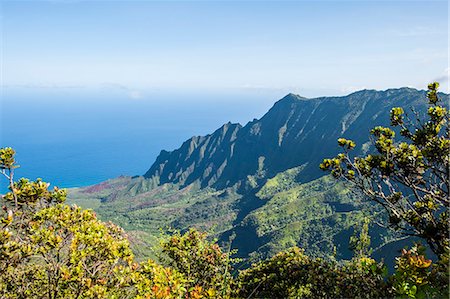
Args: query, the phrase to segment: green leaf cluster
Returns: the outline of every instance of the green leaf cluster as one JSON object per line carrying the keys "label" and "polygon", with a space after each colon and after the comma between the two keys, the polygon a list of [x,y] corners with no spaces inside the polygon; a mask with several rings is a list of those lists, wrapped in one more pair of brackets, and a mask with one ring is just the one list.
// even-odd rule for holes
{"label": "green leaf cluster", "polygon": [[232,276],[231,273],[232,267],[238,260],[231,257],[236,251],[223,252],[216,242],[207,240],[207,234],[198,231],[194,229],[191,229],[184,234],[177,231],[173,234],[162,239],[161,245],[162,249],[162,253],[168,257],[167,264],[181,273],[187,278],[189,290],[196,287],[206,291],[207,294],[216,298],[230,297]]}
{"label": "green leaf cluster", "polygon": [[[415,244],[410,250],[403,249],[401,254],[402,255],[396,258],[396,271],[390,278],[390,282],[395,292],[399,298],[444,298],[449,295],[447,285],[441,276],[443,272],[439,269],[440,265],[437,264],[433,266],[432,261],[426,258],[425,251],[425,247],[419,244]],[[447,272],[446,277],[448,282],[448,274]]]}

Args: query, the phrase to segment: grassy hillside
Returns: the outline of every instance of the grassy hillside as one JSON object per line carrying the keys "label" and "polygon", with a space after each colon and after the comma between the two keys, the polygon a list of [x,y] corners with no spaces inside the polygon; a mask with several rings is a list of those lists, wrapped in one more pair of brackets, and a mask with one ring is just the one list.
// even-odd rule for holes
{"label": "grassy hillside", "polygon": [[[250,210],[240,219],[239,208],[253,194],[240,195],[236,188],[217,190],[210,188],[199,189],[195,184],[182,188],[174,184],[166,184],[155,187],[149,179],[123,177],[105,182],[91,187],[71,189],[69,193],[69,202],[95,210],[101,219],[111,221],[123,227],[129,234],[132,245],[139,258],[153,256],[152,246],[156,244],[161,232],[174,228],[184,230],[193,227],[206,231],[223,241],[227,241],[232,232],[236,234],[233,245],[242,257],[266,258],[282,250],[296,245],[305,249],[308,254],[316,256],[331,256],[335,251],[337,259],[350,257],[351,253],[348,249],[348,240],[353,231],[353,225],[373,210],[369,205],[360,203],[357,196],[330,177],[326,176],[307,183],[296,182],[296,178],[304,167],[297,167],[281,173],[270,179],[254,194],[255,208]],[[395,239],[383,229],[373,226],[373,247],[379,247]]]}
{"label": "grassy hillside", "polygon": [[79,205],[84,208],[90,208],[96,211],[100,219],[118,224],[128,232],[134,249],[141,259],[152,255],[152,246],[155,245],[161,232],[173,228],[183,229],[190,227],[196,227],[202,230],[217,233],[231,228],[235,215],[233,204],[238,195],[232,191],[223,196],[227,191],[217,191],[209,188],[200,190],[193,185],[180,189],[176,184],[165,184],[161,186],[154,186],[150,180],[141,178],[120,177],[91,187],[70,189],[68,202]]}

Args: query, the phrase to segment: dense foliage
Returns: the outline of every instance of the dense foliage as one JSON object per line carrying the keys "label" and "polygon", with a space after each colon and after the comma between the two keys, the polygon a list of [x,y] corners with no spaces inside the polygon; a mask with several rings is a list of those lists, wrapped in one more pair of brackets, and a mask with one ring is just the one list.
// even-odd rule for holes
{"label": "dense foliage", "polygon": [[333,261],[329,261],[318,258],[313,259],[305,255],[303,251],[296,247],[276,255],[271,259],[257,263],[247,270],[241,272],[238,278],[238,296],[242,298],[340,298],[378,298],[391,296],[390,290],[382,275],[385,272],[382,265],[369,258],[358,258],[342,265]]}
{"label": "dense foliage", "polygon": [[448,276],[446,277],[447,281],[444,280],[439,276],[446,272],[440,271],[438,264],[433,271],[432,268],[432,261],[425,258],[425,248],[419,244],[409,250],[403,249],[401,256],[397,258],[395,274],[391,278],[392,286],[399,297],[414,298],[438,298],[448,296]]}
{"label": "dense foliage", "polygon": [[118,267],[129,265],[133,257],[122,229],[110,223],[100,223],[94,213],[74,206],[70,207],[64,204],[66,192],[56,187],[48,191],[49,184],[39,180],[33,182],[23,179],[13,183],[13,171],[15,167],[14,152],[11,148],[5,148],[0,150],[0,166],[4,175],[9,179],[11,191],[2,197],[2,213],[0,234],[0,269],[1,273],[0,292],[5,298],[52,298],[75,297],[111,297],[111,292],[118,293],[123,281],[117,273]]}
{"label": "dense foliage", "polygon": [[231,266],[236,260],[231,258],[232,252],[222,252],[221,248],[215,243],[208,241],[206,233],[202,233],[194,229],[192,229],[182,235],[178,232],[162,240],[162,251],[168,258],[168,265],[176,269],[186,277],[189,288],[198,287],[206,291],[210,296],[217,297],[229,297],[231,289],[232,276],[230,274],[232,270]]}
{"label": "dense foliage", "polygon": [[[39,179],[33,182],[23,179],[13,182],[13,174],[15,166],[14,149],[3,147],[0,151],[0,167],[3,175],[8,178],[10,191],[1,198],[3,214],[0,219],[0,298],[7,298],[191,298],[210,297],[217,293],[215,287],[220,284],[218,273],[212,272],[220,262],[227,268],[229,260],[227,254],[222,254],[217,245],[205,241],[204,235],[193,231],[188,234],[173,236],[165,248],[174,267],[163,267],[150,260],[140,264],[135,262],[126,235],[122,229],[114,224],[101,222],[92,211],[65,204],[66,191],[56,188],[49,190],[49,185]],[[209,284],[203,280],[206,276],[201,276],[196,280],[191,279],[197,274],[185,273],[187,269],[180,266],[178,258],[185,252],[191,253],[197,251],[204,256],[201,265],[211,271],[202,273],[197,267],[195,271],[211,278]],[[190,242],[177,247],[175,254],[172,248],[177,241],[189,240]],[[185,267],[189,267],[189,263],[185,262]],[[222,277],[229,277],[225,273]],[[199,256],[198,261],[203,257]]]}

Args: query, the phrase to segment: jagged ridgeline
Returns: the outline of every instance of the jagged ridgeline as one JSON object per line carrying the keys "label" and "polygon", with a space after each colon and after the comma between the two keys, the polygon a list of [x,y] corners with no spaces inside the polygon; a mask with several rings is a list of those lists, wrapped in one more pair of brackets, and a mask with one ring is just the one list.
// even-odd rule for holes
{"label": "jagged ridgeline", "polygon": [[[94,186],[71,190],[71,200],[85,207],[94,208],[103,220],[110,220],[124,227],[129,233],[138,255],[145,256],[151,254],[148,249],[163,228],[171,227],[185,229],[193,226],[210,232],[224,242],[235,234],[233,245],[244,258],[250,255],[265,257],[291,246],[299,245],[312,255],[332,255],[334,250],[338,258],[349,258],[348,241],[354,223],[358,222],[364,213],[378,213],[343,186],[320,171],[318,166],[323,158],[336,155],[339,150],[336,141],[340,136],[357,141],[359,154],[370,150],[369,130],[376,125],[388,125],[390,108],[398,106],[413,107],[420,113],[425,111],[425,92],[409,88],[382,91],[364,90],[342,97],[326,97],[310,99],[290,94],[279,100],[260,120],[256,119],[245,125],[227,123],[210,135],[193,137],[183,143],[180,148],[173,151],[162,151],[148,171],[143,176],[118,178]],[[391,242],[396,241],[395,236],[374,224],[371,229],[373,247],[378,248],[374,254],[381,254]]]}

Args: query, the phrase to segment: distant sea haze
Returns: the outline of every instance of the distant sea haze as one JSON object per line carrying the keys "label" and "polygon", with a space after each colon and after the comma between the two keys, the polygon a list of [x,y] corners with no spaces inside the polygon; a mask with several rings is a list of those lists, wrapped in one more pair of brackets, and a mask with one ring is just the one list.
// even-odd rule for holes
{"label": "distant sea haze", "polygon": [[[176,148],[185,140],[195,135],[206,135],[228,121],[245,123],[263,114],[280,96],[264,94],[229,94],[225,95],[187,94],[153,94],[136,99],[124,94],[103,91],[91,93],[49,90],[35,92],[16,90],[6,90],[1,100],[0,147],[11,146],[17,151],[17,160],[20,165],[15,174],[16,179],[23,177],[34,179],[40,177],[54,186],[67,187],[87,186],[122,175],[143,175],[154,161],[161,149],[172,150]],[[7,191],[7,179],[0,179],[0,193]]]}

